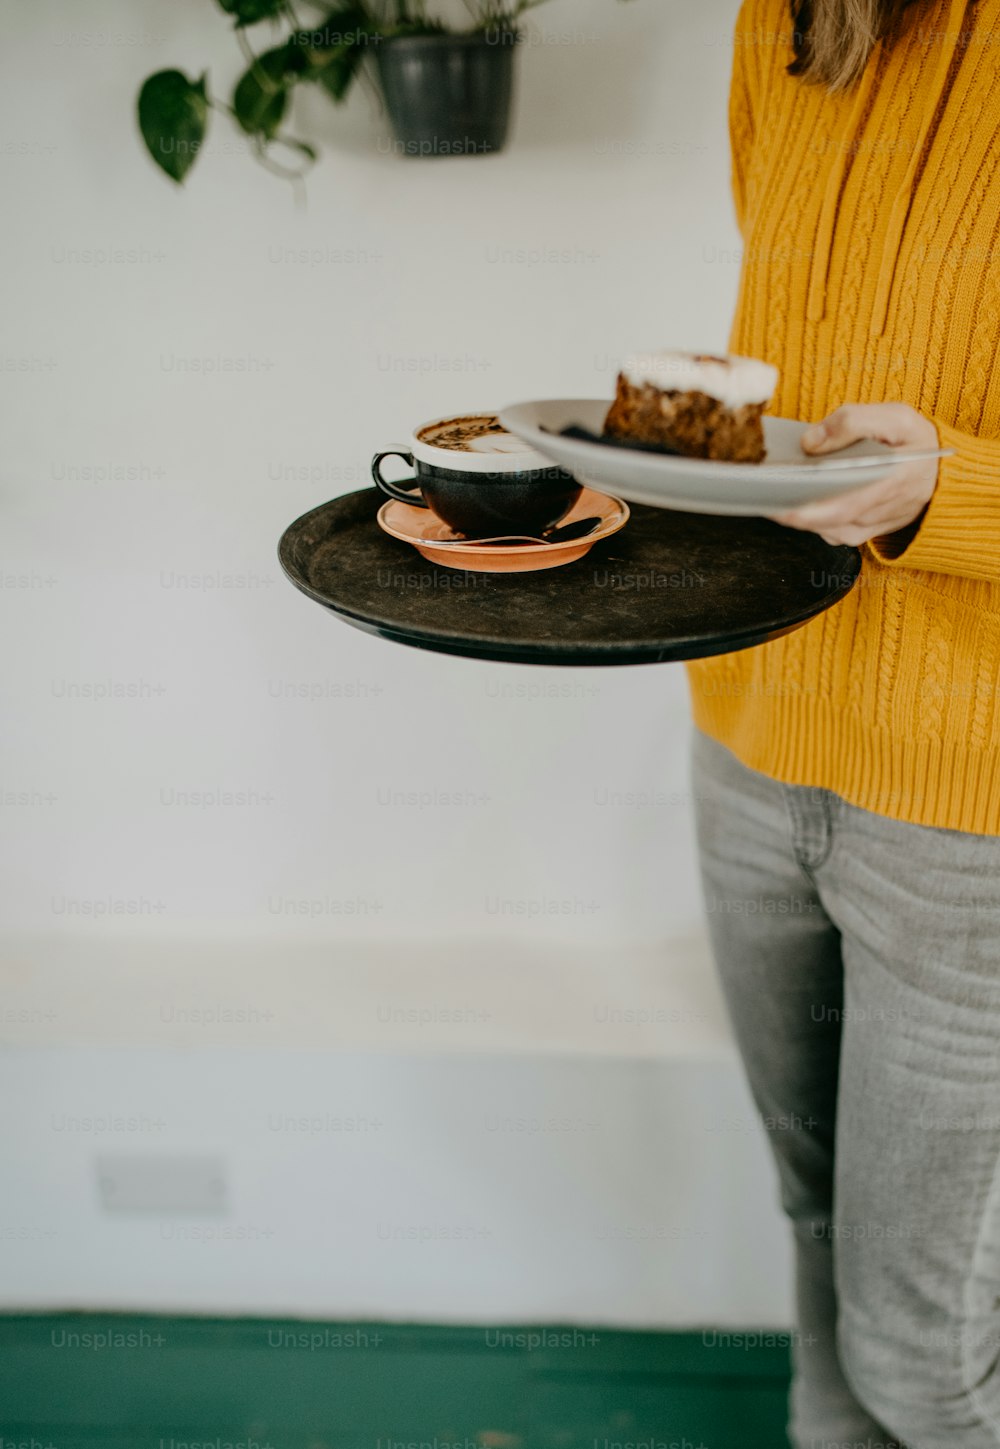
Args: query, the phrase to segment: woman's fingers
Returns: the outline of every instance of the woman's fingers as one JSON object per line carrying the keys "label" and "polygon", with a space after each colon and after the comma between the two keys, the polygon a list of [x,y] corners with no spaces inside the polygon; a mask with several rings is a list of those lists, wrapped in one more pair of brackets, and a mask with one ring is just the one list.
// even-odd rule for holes
{"label": "woman's fingers", "polygon": [[823,526],[858,520],[873,510],[884,508],[898,493],[898,483],[891,477],[861,487],[828,499],[806,504],[777,517],[777,522],[819,530]]}
{"label": "woman's fingers", "polygon": [[890,477],[829,499],[807,504],[778,515],[772,515],[777,523],[820,532],[824,529],[871,520],[879,521],[900,507],[901,494],[905,491],[899,486],[903,480],[895,476]]}
{"label": "woman's fingers", "polygon": [[[938,466],[936,460],[925,463],[900,461],[885,478],[835,497],[803,505],[771,517],[784,526],[817,533],[828,543],[858,545],[871,538],[892,534],[918,520],[931,497],[937,484]],[[813,455],[835,452],[863,439],[873,439],[892,447],[937,448],[938,440],[937,426],[905,403],[846,404],[803,433],[802,450]]]}
{"label": "woman's fingers", "polygon": [[877,524],[847,524],[822,530],[803,530],[817,533],[826,543],[833,545],[847,545],[858,547],[874,538],[887,537],[906,527],[911,520],[898,516]]}
{"label": "woman's fingers", "polygon": [[848,404],[840,407],[819,423],[809,428],[802,436],[801,445],[804,452],[814,455],[821,455],[839,450],[861,440],[875,440],[891,446],[937,446],[937,432],[934,424],[906,404],[898,403]]}
{"label": "woman's fingers", "polygon": [[808,513],[794,512],[774,520],[785,526],[823,534],[846,528],[858,528],[865,531],[867,537],[879,532],[889,532],[909,521],[913,515],[913,510],[897,500],[883,508],[860,515],[847,514],[826,516],[818,520]]}

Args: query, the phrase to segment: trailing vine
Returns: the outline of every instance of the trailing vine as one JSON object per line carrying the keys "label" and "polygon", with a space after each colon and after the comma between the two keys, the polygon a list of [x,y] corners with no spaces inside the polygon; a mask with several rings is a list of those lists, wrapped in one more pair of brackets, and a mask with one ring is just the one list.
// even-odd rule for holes
{"label": "trailing vine", "polygon": [[[194,79],[173,68],[155,73],[142,84],[138,99],[138,124],[148,152],[158,167],[176,183],[182,183],[205,143],[211,110],[228,114],[251,143],[256,157],[279,174],[298,178],[318,157],[313,145],[283,130],[293,92],[300,85],[316,86],[338,105],[344,101],[361,71],[364,59],[381,43],[399,36],[498,31],[499,36],[515,34],[521,17],[547,0],[465,0],[470,25],[456,32],[428,13],[427,0],[341,0],[333,5],[308,3],[309,10],[320,12],[311,24],[303,20],[294,0],[214,0],[218,7],[230,17],[246,63],[227,104],[209,94],[207,72]],[[247,31],[267,25],[270,39],[265,48],[252,46]],[[276,148],[295,160],[291,166],[276,159]]]}

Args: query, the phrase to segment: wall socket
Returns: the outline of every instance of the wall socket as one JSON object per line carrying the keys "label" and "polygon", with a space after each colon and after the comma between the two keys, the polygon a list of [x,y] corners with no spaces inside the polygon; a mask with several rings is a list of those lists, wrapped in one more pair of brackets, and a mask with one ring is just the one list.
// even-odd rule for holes
{"label": "wall socket", "polygon": [[106,1212],[116,1213],[196,1215],[222,1215],[228,1210],[228,1187],[225,1161],[220,1156],[196,1154],[106,1153],[94,1157],[101,1205]]}

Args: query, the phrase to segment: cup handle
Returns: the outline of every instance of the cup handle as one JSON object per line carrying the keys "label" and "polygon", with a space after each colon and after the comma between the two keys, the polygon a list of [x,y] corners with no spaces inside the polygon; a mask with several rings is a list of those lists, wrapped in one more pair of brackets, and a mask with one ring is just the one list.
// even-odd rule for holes
{"label": "cup handle", "polygon": [[[378,453],[373,458],[371,468],[374,481],[379,489],[390,497],[411,506],[427,509],[428,505],[422,498],[418,485],[414,492],[407,491],[398,484],[386,479],[381,473],[381,465],[384,459],[395,456],[403,459],[412,467],[414,463],[413,455],[407,450],[399,448],[386,450]],[[418,482],[414,479],[403,481]]]}

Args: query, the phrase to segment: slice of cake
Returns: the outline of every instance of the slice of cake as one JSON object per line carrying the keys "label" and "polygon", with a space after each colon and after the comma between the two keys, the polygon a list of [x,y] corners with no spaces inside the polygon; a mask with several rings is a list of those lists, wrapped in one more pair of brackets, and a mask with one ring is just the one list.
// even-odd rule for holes
{"label": "slice of cake", "polygon": [[735,356],[719,356],[663,351],[632,356],[618,376],[617,395],[605,421],[605,436],[623,443],[658,448],[685,456],[719,461],[759,463],[766,457],[761,417],[776,388],[779,374],[776,368],[760,360]]}

